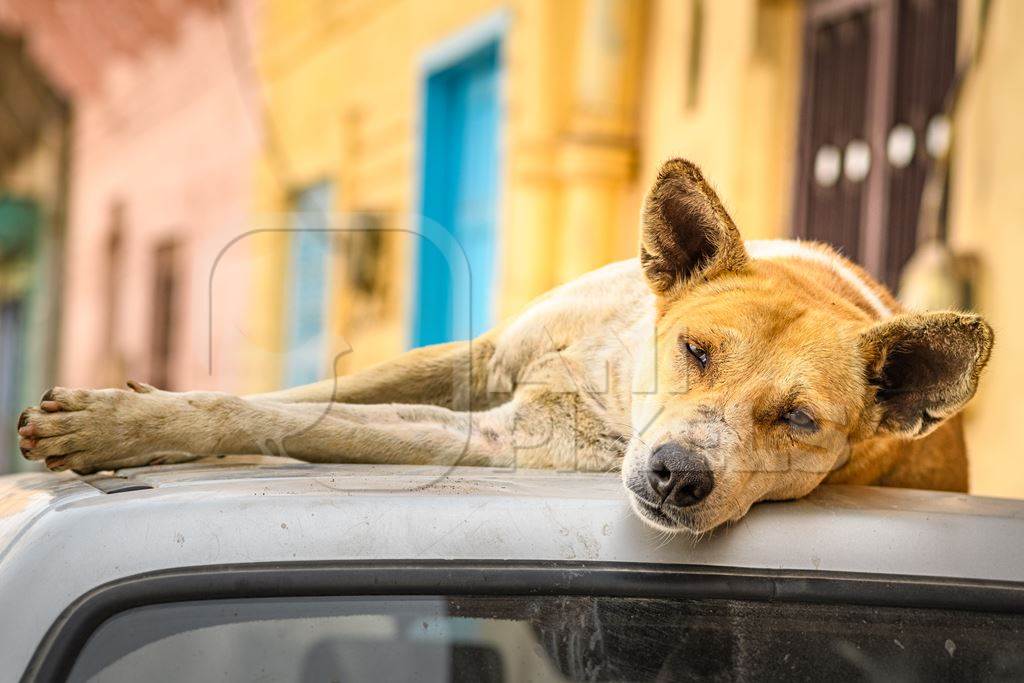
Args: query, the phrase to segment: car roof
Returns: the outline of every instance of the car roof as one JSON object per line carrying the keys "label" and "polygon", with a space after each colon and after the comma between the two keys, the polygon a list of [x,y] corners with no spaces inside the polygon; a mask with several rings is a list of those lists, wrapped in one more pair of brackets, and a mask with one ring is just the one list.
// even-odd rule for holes
{"label": "car roof", "polygon": [[[121,566],[142,570],[191,564],[298,559],[391,559],[395,558],[581,560],[857,571],[1024,581],[1024,547],[1016,542],[1024,528],[1024,502],[953,493],[874,487],[824,486],[802,500],[756,505],[742,521],[698,540],[684,534],[673,538],[644,526],[629,509],[619,475],[491,468],[337,464],[314,465],[285,458],[229,457],[190,464],[121,470],[114,476],[37,473],[0,477],[0,586],[12,563],[27,562],[49,543],[59,543],[66,555],[88,545],[79,561],[100,565],[106,552]],[[147,551],[136,556],[127,549],[142,544]]]}
{"label": "car roof", "polygon": [[645,526],[629,509],[618,474],[372,465],[314,465],[278,458],[235,457],[184,465],[141,468],[85,478],[69,474],[31,473],[0,478],[0,605],[23,618],[0,625],[0,638],[13,658],[19,640],[30,650],[65,606],[95,587],[119,578],[170,568],[257,562],[417,560],[516,560],[699,565],[767,569],[852,572],[1024,582],[1024,502],[951,493],[848,486],[824,486],[802,500],[756,505],[742,521],[700,539],[667,536]]}

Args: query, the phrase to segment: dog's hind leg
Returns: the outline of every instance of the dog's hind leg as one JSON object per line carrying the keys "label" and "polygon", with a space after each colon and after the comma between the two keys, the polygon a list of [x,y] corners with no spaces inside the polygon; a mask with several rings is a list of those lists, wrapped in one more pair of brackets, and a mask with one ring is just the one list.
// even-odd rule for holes
{"label": "dog's hind leg", "polygon": [[379,404],[383,403],[430,404],[463,410],[480,410],[495,404],[494,397],[487,393],[487,365],[494,352],[494,345],[487,334],[473,340],[447,343],[414,349],[396,358],[347,376],[339,376],[312,384],[248,397],[256,400],[286,403],[322,403]]}

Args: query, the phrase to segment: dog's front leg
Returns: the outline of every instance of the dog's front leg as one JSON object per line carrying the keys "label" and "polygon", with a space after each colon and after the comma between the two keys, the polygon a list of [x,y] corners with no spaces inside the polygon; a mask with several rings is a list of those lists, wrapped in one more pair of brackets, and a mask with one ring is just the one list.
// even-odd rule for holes
{"label": "dog's front leg", "polygon": [[25,458],[44,461],[49,469],[85,472],[189,459],[206,455],[260,453],[290,456],[313,462],[348,462],[440,464],[511,465],[514,460],[514,444],[511,433],[515,415],[511,407],[476,413],[458,412],[435,406],[409,405],[282,404],[209,392],[173,393],[134,383],[131,390],[89,390],[56,388],[47,393],[38,407],[26,409],[19,422],[20,445]]}
{"label": "dog's front leg", "polygon": [[21,453],[30,460],[43,460],[48,468],[55,470],[71,469],[82,472],[167,462],[180,462],[219,452],[239,452],[230,446],[245,447],[242,442],[226,443],[239,435],[233,425],[238,399],[229,395],[210,392],[192,392],[180,393],[157,390],[145,384],[130,382],[131,390],[107,389],[95,390],[54,387],[43,396],[38,406],[28,408],[21,415],[18,425]]}

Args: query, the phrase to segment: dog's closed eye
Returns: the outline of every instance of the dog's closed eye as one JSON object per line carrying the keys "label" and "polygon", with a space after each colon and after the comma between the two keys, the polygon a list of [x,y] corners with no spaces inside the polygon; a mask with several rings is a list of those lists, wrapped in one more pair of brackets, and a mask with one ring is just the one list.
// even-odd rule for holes
{"label": "dog's closed eye", "polygon": [[799,430],[811,432],[818,430],[818,425],[811,415],[806,411],[802,409],[793,409],[788,411],[781,416],[781,420],[791,427]]}

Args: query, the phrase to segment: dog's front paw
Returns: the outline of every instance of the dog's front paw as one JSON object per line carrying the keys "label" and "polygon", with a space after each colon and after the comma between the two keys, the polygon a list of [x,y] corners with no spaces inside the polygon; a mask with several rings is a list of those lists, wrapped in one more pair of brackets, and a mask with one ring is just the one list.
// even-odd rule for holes
{"label": "dog's front paw", "polygon": [[19,445],[22,455],[30,460],[44,461],[46,467],[54,471],[73,470],[80,473],[88,473],[107,468],[131,455],[131,450],[140,436],[145,434],[145,412],[138,403],[143,395],[158,391],[148,385],[130,382],[131,391],[111,389],[92,390],[55,387],[44,393],[39,405],[26,409],[21,415],[18,423]]}

